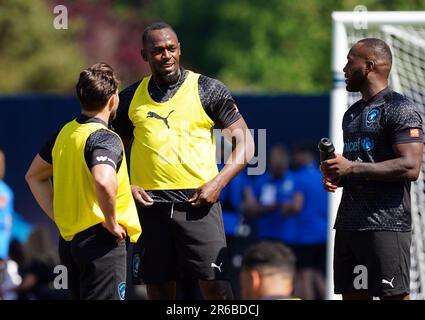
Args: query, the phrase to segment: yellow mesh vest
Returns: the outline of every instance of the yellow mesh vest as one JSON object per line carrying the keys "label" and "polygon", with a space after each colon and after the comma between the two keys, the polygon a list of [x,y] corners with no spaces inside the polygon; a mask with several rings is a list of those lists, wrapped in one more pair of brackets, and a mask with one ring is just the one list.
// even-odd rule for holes
{"label": "yellow mesh vest", "polygon": [[129,108],[129,117],[134,126],[134,139],[131,150],[130,171],[131,183],[148,190],[195,189],[215,177],[218,172],[215,157],[215,142],[213,132],[214,123],[207,115],[200,101],[198,90],[198,81],[199,75],[189,71],[186,79],[173,97],[164,103],[157,103],[150,96],[148,92],[148,84],[151,76],[144,78],[135,92]]}
{"label": "yellow mesh vest", "polygon": [[[91,133],[100,129],[107,129],[104,125],[97,123],[89,123],[81,124],[74,120],[64,126],[58,135],[52,152],[54,185],[54,195],[53,199],[54,213],[54,219],[62,237],[69,242],[78,233],[94,225],[104,221],[104,216],[98,204],[93,177],[85,161],[84,152],[86,142]],[[125,156],[123,153],[123,159],[117,173],[118,189],[116,203],[116,217],[118,222],[126,228],[131,242],[136,242],[141,233],[141,229],[137,212],[130,187]]]}

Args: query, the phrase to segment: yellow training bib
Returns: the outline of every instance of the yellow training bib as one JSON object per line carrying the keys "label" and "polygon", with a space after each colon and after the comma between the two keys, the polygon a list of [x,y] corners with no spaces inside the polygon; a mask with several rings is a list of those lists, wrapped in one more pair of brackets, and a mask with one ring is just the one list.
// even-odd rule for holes
{"label": "yellow training bib", "polygon": [[[64,126],[57,137],[52,151],[53,163],[54,191],[53,201],[54,209],[54,220],[64,240],[69,241],[78,233],[94,225],[105,221],[104,216],[98,204],[93,177],[86,163],[84,155],[85,145],[88,138],[92,133],[100,129],[108,129],[102,124],[92,122],[81,124],[74,120]],[[117,173],[118,189],[116,201],[116,221],[125,227],[132,243],[136,242],[141,233],[141,229],[137,212],[130,187],[125,156],[123,152],[123,160]]]}
{"label": "yellow training bib", "polygon": [[215,143],[213,131],[214,123],[205,112],[200,100],[198,92],[198,81],[199,75],[189,71],[187,77],[174,96],[164,103],[157,103],[149,96],[148,85],[151,76],[144,78],[135,92],[129,108],[129,117],[135,127],[133,132],[134,138],[131,151],[130,166],[131,183],[139,186],[147,190],[195,189],[215,177],[218,172],[215,157]]}

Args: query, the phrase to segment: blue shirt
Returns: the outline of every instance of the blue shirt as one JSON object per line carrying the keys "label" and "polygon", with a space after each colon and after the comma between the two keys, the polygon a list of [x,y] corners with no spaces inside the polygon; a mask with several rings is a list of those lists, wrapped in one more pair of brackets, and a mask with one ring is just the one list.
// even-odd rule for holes
{"label": "blue shirt", "polygon": [[11,234],[11,226],[9,223],[11,222],[13,211],[13,203],[14,197],[13,192],[3,180],[0,180],[0,259],[5,259],[8,257],[10,240]]}
{"label": "blue shirt", "polygon": [[295,244],[318,244],[326,242],[327,238],[328,221],[327,210],[327,193],[323,188],[322,175],[316,163],[312,162],[294,172],[295,181],[297,190],[303,194],[304,201],[302,210],[296,215],[297,225],[297,232],[295,240]]}
{"label": "blue shirt", "polygon": [[[256,178],[254,182],[254,194],[261,205],[265,206],[277,204],[281,205],[292,200],[295,189],[295,183],[293,173],[289,171],[287,171],[282,178],[277,179],[272,177],[270,173],[266,173],[263,175]],[[295,240],[296,232],[296,221],[294,216],[284,216],[280,209],[276,209],[276,210],[262,214],[259,218],[257,224],[257,232],[258,238],[262,239],[279,240],[290,245]]]}

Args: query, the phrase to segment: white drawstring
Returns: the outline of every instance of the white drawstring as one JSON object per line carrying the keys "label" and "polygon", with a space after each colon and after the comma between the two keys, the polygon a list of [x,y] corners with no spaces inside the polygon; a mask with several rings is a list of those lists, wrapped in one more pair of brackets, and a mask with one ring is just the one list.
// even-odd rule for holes
{"label": "white drawstring", "polygon": [[174,202],[175,201],[172,202],[171,213],[170,217],[172,220],[173,216]]}

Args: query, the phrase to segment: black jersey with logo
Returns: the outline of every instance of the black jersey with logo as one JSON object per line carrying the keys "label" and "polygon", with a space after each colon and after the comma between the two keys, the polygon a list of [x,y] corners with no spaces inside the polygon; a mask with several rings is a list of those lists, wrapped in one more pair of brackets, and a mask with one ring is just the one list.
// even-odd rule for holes
{"label": "black jersey with logo", "polygon": [[[423,141],[422,119],[415,105],[403,96],[387,88],[380,92],[368,101],[360,100],[353,104],[345,113],[343,119],[344,157],[352,161],[357,161],[373,163],[380,162],[396,158],[392,145],[397,144],[419,142]],[[411,227],[410,181],[392,182],[376,181],[361,177],[347,176],[343,182],[343,193],[335,224],[335,229],[356,231],[367,230],[409,231]]]}

